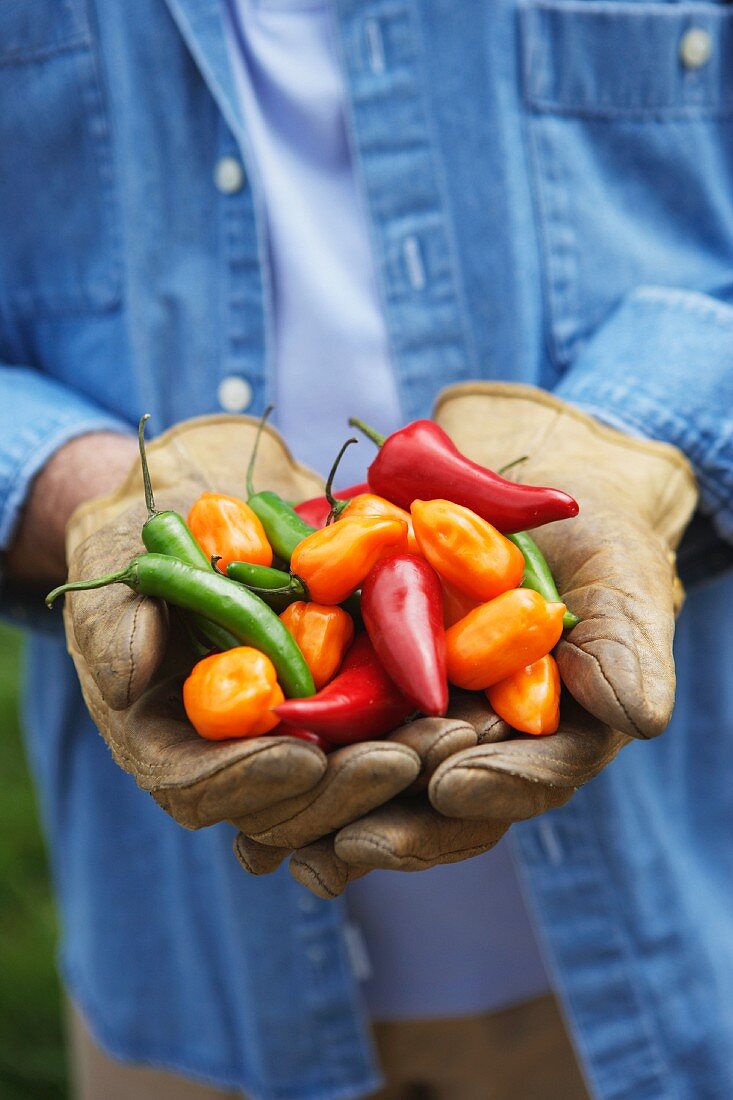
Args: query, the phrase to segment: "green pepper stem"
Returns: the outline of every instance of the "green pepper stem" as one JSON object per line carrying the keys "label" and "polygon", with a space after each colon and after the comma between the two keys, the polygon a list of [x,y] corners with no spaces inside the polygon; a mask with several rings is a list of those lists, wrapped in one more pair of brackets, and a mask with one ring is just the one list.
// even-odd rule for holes
{"label": "green pepper stem", "polygon": [[253,475],[255,463],[262,431],[268,418],[275,407],[271,404],[266,407],[263,413],[259,423],[255,440],[252,450],[247,470],[246,479],[246,484],[248,497],[254,496]]}
{"label": "green pepper stem", "polygon": [[581,622],[581,620],[579,616],[567,609],[563,616],[563,630],[571,630]]}
{"label": "green pepper stem", "polygon": [[138,429],[138,438],[146,507],[148,512],[148,519],[152,519],[156,512],[151,481],[147,459],[144,438],[145,425],[152,415],[147,413],[140,418]]}
{"label": "green pepper stem", "polygon": [[334,520],[347,505],[349,501],[339,501],[334,498],[332,491],[333,480],[341,460],[345,452],[350,445],[358,443],[358,440],[354,437],[350,437],[341,447],[333,463],[329,473],[325,488],[325,495],[330,507],[330,511],[327,521],[327,526]]}
{"label": "green pepper stem", "polygon": [[215,573],[220,575],[225,576],[227,575],[219,569],[218,564],[222,557],[222,555],[212,555],[210,559],[210,564]]}
{"label": "green pepper stem", "polygon": [[385,443],[387,437],[374,429],[358,418],[349,418],[349,425],[356,428],[379,447]]}
{"label": "green pepper stem", "polygon": [[57,597],[70,591],[77,591],[97,589],[116,583],[127,583],[132,575],[131,567],[127,566],[124,570],[95,578],[73,582],[68,582],[54,589],[46,596],[45,600],[47,607],[51,608]]}
{"label": "green pepper stem", "polygon": [[511,469],[515,466],[526,461],[529,457],[528,455],[524,455],[504,465],[497,470],[498,474],[503,476],[507,471]]}

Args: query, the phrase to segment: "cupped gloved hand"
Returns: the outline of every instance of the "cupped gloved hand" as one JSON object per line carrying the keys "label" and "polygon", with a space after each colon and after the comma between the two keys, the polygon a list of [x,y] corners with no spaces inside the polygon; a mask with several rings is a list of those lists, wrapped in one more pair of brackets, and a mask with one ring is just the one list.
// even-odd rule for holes
{"label": "cupped gloved hand", "polygon": [[[235,851],[242,866],[251,874],[259,875],[273,872],[287,856],[291,855],[290,868],[295,877],[322,897],[333,897],[342,892],[347,883],[368,870],[346,866],[334,853],[334,836],[339,828],[366,815],[378,805],[391,804],[392,796],[402,792],[410,796],[425,790],[432,774],[444,760],[477,743],[477,727],[473,724],[474,704],[470,697],[458,692],[449,718],[421,718],[407,724],[383,741],[348,745],[331,754],[328,769],[320,783],[303,795],[259,813],[250,814],[237,822],[243,830],[235,841]],[[342,787],[347,784],[357,793],[346,799]],[[404,780],[397,790],[395,784],[400,776]]]}
{"label": "cupped gloved hand", "polygon": [[[430,719],[473,731],[474,744],[463,747],[446,739],[423,770],[428,780],[428,798],[423,794],[410,798],[405,795],[417,792],[417,784],[395,799],[292,855],[290,865],[295,877],[320,897],[338,896],[350,882],[374,869],[416,871],[463,860],[491,849],[501,838],[512,823],[564,804],[580,786],[597,774],[631,738],[600,723],[570,699],[565,701],[563,722],[556,736],[539,738],[518,734],[494,713],[483,693],[452,698],[451,719]],[[407,726],[394,737],[408,737],[411,726]]]}
{"label": "cupped gloved hand", "polygon": [[559,643],[555,652],[567,690],[563,700],[560,729],[554,736],[536,738],[515,733],[485,707],[490,736],[479,735],[479,744],[452,754],[435,769],[428,787],[429,804],[409,804],[403,799],[380,808],[338,831],[329,847],[324,841],[312,855],[322,880],[326,863],[336,886],[373,867],[414,870],[467,857],[490,846],[491,831],[564,804],[580,786],[595,776],[630,739],[656,737],[669,722],[674,702],[675,677],[672,650],[675,616],[683,595],[676,575],[674,550],[695,506],[697,493],[691,469],[682,454],[671,446],[626,437],[545,393],[528,387],[502,384],[469,384],[448,389],[438,402],[436,419],[468,457],[495,470],[525,454],[528,458],[515,470],[523,482],[556,486],[572,494],[580,503],[580,516],[532,532],[553,568],[562,597],[582,621]]}
{"label": "cupped gloved hand", "polygon": [[[89,711],[117,762],[181,824],[193,828],[250,816],[272,835],[312,791],[339,803],[340,811],[333,824],[327,819],[326,832],[377,806],[410,784],[420,770],[418,756],[403,745],[363,745],[355,752],[335,753],[329,761],[313,744],[277,735],[212,743],[199,737],[186,719],[181,700],[181,685],[195,660],[176,621],[159,602],[135,595],[122,584],[97,590],[72,592],[66,596],[65,619],[67,639]],[[214,416],[182,423],[149,445],[148,456],[158,509],[172,508],[185,516],[194,500],[206,489],[246,497],[245,472],[258,423],[247,417]],[[140,532],[146,516],[140,472],[135,468],[116,494],[84,504],[73,516],[67,531],[67,550],[72,581],[115,572],[143,550]],[[323,490],[320,478],[294,463],[278,434],[267,428],[260,442],[256,474],[258,483],[290,499],[310,497]],[[295,844],[306,844],[320,835],[305,818],[307,830],[301,834],[290,824],[288,835]]]}

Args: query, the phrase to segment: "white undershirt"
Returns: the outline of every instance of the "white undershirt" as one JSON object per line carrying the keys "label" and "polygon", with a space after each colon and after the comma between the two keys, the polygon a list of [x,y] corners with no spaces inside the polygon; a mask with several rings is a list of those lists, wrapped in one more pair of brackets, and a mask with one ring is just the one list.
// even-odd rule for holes
{"label": "white undershirt", "polygon": [[[277,423],[296,457],[324,473],[348,433],[347,416],[356,415],[387,433],[403,422],[370,248],[366,215],[360,204],[345,122],[345,94],[327,0],[224,0],[228,44],[253,164],[263,200],[272,279],[273,341]],[[466,862],[416,874],[374,872],[347,888],[349,916],[364,938],[371,972],[363,987],[375,1018],[463,1015],[497,1008],[546,992],[548,984],[506,844]],[[363,480],[374,449],[366,442],[350,449],[341,469],[340,485]]]}

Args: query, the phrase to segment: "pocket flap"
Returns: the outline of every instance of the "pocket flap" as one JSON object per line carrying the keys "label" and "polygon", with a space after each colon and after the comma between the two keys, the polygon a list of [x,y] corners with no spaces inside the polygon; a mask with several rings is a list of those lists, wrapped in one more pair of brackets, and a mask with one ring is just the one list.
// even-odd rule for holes
{"label": "pocket flap", "polygon": [[[630,0],[556,0],[552,2],[526,4],[520,11],[524,92],[527,103],[535,111],[611,118],[660,116],[680,118],[727,114],[733,109],[733,10],[709,3],[635,3]],[[685,37],[691,31],[702,31],[696,41],[708,47],[701,57],[685,59]]]}

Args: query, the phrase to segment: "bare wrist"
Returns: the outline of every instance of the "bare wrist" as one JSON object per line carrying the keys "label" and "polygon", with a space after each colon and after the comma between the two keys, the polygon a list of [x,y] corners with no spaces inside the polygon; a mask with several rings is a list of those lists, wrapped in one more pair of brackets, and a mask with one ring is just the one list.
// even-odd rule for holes
{"label": "bare wrist", "polygon": [[7,552],[5,567],[8,575],[24,581],[44,583],[62,580],[66,572],[65,549],[65,527],[72,513],[81,503],[114,491],[123,481],[135,460],[138,451],[134,437],[111,432],[95,432],[75,437],[54,453],[34,479],[12,543]]}

